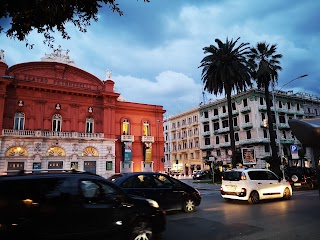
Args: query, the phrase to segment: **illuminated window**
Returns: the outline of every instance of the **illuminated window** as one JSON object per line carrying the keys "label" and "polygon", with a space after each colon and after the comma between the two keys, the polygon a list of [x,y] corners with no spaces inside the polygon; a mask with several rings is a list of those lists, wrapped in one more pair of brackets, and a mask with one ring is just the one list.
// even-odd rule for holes
{"label": "illuminated window", "polygon": [[150,126],[148,121],[144,121],[143,126],[143,136],[150,136]]}
{"label": "illuminated window", "polygon": [[48,164],[48,169],[62,169],[63,167],[63,161],[49,161]]}
{"label": "illuminated window", "polygon": [[60,132],[61,131],[62,119],[61,115],[59,114],[55,114],[52,119],[52,131],[56,131]]}
{"label": "illuminated window", "polygon": [[21,147],[12,147],[8,149],[6,153],[6,156],[27,156],[27,152],[25,148]]}
{"label": "illuminated window", "polygon": [[122,134],[125,135],[129,135],[130,133],[130,123],[128,119],[124,119],[126,120],[123,120],[122,125]]}
{"label": "illuminated window", "polygon": [[51,147],[47,152],[46,156],[65,156],[65,152],[64,149],[63,149],[60,147]]}
{"label": "illuminated window", "polygon": [[93,126],[94,128],[94,119],[90,117],[86,119],[86,133],[93,133],[94,131]]}
{"label": "illuminated window", "polygon": [[24,129],[24,125],[25,115],[23,112],[17,112],[16,114],[15,112],[14,125],[14,130],[22,130]]}
{"label": "illuminated window", "polygon": [[24,162],[8,162],[8,166],[7,169],[10,170],[24,170]]}
{"label": "illuminated window", "polygon": [[96,148],[92,147],[88,147],[84,149],[82,153],[82,156],[98,156],[98,152]]}

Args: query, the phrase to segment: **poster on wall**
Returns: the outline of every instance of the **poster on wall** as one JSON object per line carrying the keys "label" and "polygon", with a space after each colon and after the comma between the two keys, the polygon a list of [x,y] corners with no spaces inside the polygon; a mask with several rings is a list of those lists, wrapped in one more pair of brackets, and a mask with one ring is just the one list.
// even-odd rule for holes
{"label": "poster on wall", "polygon": [[132,160],[132,142],[124,142],[124,162],[131,162]]}
{"label": "poster on wall", "polygon": [[150,147],[148,148],[146,148],[145,151],[145,162],[148,163],[152,162],[152,148]]}
{"label": "poster on wall", "polygon": [[256,162],[255,153],[253,148],[243,148],[242,151],[242,155],[243,165],[249,165],[256,164]]}

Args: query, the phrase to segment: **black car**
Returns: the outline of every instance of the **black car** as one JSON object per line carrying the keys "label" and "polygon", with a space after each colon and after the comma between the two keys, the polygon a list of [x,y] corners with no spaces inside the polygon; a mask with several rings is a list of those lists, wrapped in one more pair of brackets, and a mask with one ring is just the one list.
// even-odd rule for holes
{"label": "black car", "polygon": [[212,174],[210,170],[199,170],[193,174],[193,179],[196,180],[212,179]]}
{"label": "black car", "polygon": [[293,189],[314,189],[318,186],[317,177],[317,172],[315,168],[299,167],[289,167],[285,169],[285,176],[291,185]]}
{"label": "black car", "polygon": [[[193,212],[195,209],[195,207],[200,205],[202,199],[199,191],[191,186],[166,174],[155,172],[134,172],[132,173],[128,173],[120,177],[113,181],[115,184],[123,189],[128,193],[145,197],[152,199],[158,202],[160,207],[165,210],[182,210],[186,212]],[[114,177],[110,177],[111,180]]]}
{"label": "black car", "polygon": [[9,175],[0,177],[0,239],[36,239],[40,240],[49,239],[130,239],[155,239],[165,230],[166,222],[165,212],[159,207],[156,201],[140,197],[130,197],[120,188],[105,178],[91,173],[74,171],[47,173],[42,172],[29,174]]}

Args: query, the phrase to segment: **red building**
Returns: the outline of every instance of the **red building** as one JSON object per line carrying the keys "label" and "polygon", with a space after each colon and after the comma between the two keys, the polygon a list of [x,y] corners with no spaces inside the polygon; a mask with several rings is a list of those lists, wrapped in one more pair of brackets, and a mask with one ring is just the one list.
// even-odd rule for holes
{"label": "red building", "polygon": [[20,170],[47,169],[67,169],[74,168],[80,170],[90,171],[106,177],[118,172],[152,171],[163,171],[164,145],[162,121],[165,111],[162,106],[129,102],[125,101],[119,93],[114,92],[114,83],[111,79],[111,71],[107,70],[106,79],[102,80],[87,72],[76,67],[69,57],[67,53],[58,48],[51,54],[47,54],[39,62],[30,62],[17,64],[9,67],[5,62],[2,50],[0,54],[0,131],[1,135],[0,162],[0,171],[4,172]]}

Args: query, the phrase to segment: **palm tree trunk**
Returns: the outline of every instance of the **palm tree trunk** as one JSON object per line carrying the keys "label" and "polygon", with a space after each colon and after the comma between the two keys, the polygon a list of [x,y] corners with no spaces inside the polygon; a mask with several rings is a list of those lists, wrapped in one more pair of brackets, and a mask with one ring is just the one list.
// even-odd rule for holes
{"label": "palm tree trunk", "polygon": [[[271,170],[278,174],[279,174],[280,168],[278,157],[277,149],[276,144],[276,138],[273,126],[271,110],[270,94],[269,89],[269,82],[267,83],[265,83],[265,92],[266,102],[268,121],[268,125],[270,140],[271,149],[272,155]],[[275,108],[275,104],[276,104],[274,101],[273,105]]]}
{"label": "palm tree trunk", "polygon": [[228,111],[228,117],[229,125],[230,135],[230,139],[232,155],[231,157],[232,161],[232,167],[235,168],[237,163],[236,160],[236,149],[235,145],[234,130],[233,118],[232,111],[231,91],[226,89],[226,90],[227,99]]}

